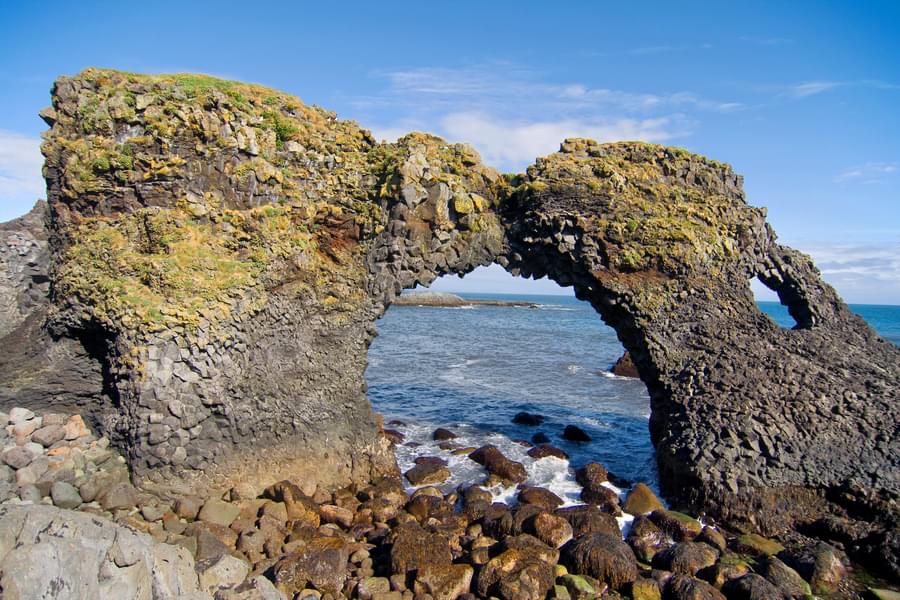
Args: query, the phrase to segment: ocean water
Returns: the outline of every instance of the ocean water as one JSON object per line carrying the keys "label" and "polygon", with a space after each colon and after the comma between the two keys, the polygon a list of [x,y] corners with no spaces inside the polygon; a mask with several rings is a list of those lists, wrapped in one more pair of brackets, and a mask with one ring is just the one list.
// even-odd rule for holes
{"label": "ocean water", "polygon": [[[453,477],[442,486],[447,490],[461,484],[481,482],[486,473],[466,456],[440,449],[430,436],[436,427],[447,427],[461,436],[453,442],[475,447],[492,442],[507,456],[526,465],[530,484],[548,487],[569,503],[577,503],[580,490],[571,469],[595,460],[605,465],[611,473],[631,482],[642,481],[658,490],[656,464],[648,430],[649,398],[644,384],[638,380],[613,376],[607,371],[624,350],[613,332],[587,304],[569,296],[541,296],[481,294],[468,297],[528,301],[540,305],[536,308],[482,306],[455,308],[394,306],[377,323],[379,334],[369,349],[369,366],[366,373],[369,395],[375,410],[383,414],[386,422],[401,421],[388,426],[405,434],[408,445],[397,446],[398,463],[403,471],[412,467],[415,456],[436,455],[448,460]],[[900,345],[900,306],[851,306],[886,338]],[[515,440],[530,440],[537,431],[545,434],[553,444],[569,454],[569,461],[552,458],[532,460]],[[780,303],[760,303],[760,308],[784,327],[794,323]],[[575,424],[593,437],[589,443],[569,442],[561,438],[564,426]],[[522,411],[544,415],[544,424],[535,427],[513,424],[512,417]],[[515,489],[491,489],[497,500],[510,501],[515,495]]]}

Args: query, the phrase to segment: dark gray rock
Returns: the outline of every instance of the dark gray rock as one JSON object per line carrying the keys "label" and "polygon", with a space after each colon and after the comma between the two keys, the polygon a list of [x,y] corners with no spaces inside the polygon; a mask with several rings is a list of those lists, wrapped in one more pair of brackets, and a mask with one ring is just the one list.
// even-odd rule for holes
{"label": "dark gray rock", "polygon": [[50,496],[55,506],[66,509],[74,509],[81,505],[82,499],[77,489],[69,483],[64,481],[58,481],[52,484],[50,492]]}

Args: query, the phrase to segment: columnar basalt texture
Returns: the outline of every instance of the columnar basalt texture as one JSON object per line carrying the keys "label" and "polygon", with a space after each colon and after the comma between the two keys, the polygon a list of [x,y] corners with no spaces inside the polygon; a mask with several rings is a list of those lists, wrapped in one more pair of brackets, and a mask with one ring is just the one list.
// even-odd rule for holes
{"label": "columnar basalt texture", "polygon": [[[483,164],[473,149],[418,133],[381,145],[359,126],[273,90],[194,75],[146,76],[90,69],[55,83],[52,107],[41,113],[51,127],[44,144],[48,188],[51,295],[3,340],[26,340],[36,360],[0,360],[1,404],[82,408],[128,455],[135,477],[146,487],[202,490],[255,487],[286,478],[308,478],[328,486],[369,479],[396,468],[367,401],[363,374],[376,320],[402,289],[496,262],[517,274],[550,277],[592,304],[629,351],[652,396],[651,428],[665,493],[676,503],[704,509],[723,519],[769,533],[834,512],[881,522],[859,526],[856,537],[875,536],[897,522],[900,350],[878,338],[823,282],[808,257],[777,244],[762,210],[746,205],[739,177],[728,166],[676,149],[637,143],[600,144],[587,140],[566,140],[559,153],[540,159],[522,175],[502,175]],[[747,282],[756,277],[775,290],[798,323],[795,330],[782,329],[757,310]],[[73,374],[71,390],[37,376],[53,371]]]}
{"label": "columnar basalt texture", "polygon": [[[664,494],[678,505],[700,508],[731,524],[774,534],[791,527],[828,528],[828,514],[863,519],[848,536],[861,547],[891,545],[894,564],[898,565],[898,541],[886,539],[897,526],[900,485],[900,350],[879,337],[826,285],[808,257],[777,244],[762,210],[746,205],[740,179],[726,166],[679,150],[629,143],[606,145],[584,140],[567,140],[557,154],[536,161],[502,208],[510,246],[507,269],[516,274],[537,277],[547,275],[564,285],[573,285],[577,296],[591,303],[630,353],[651,395],[651,428]],[[758,310],[748,280],[757,277],[777,293],[798,324],[794,329],[782,329]]]}

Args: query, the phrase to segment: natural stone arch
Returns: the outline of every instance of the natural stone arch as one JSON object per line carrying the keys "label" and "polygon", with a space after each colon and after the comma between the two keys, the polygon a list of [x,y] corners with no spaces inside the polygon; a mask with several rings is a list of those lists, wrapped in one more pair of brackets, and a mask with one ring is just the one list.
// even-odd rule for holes
{"label": "natural stone arch", "polygon": [[[47,304],[25,323],[42,335],[27,335],[20,325],[10,335],[34,361],[0,361],[3,408],[24,400],[33,406],[83,411],[126,450],[138,482],[162,490],[253,488],[290,476],[331,487],[392,472],[393,460],[366,401],[363,371],[374,322],[402,289],[496,261],[514,273],[549,276],[590,302],[629,350],[652,397],[651,427],[664,491],[676,504],[704,508],[722,518],[768,532],[847,507],[890,528],[897,523],[900,350],[877,337],[821,279],[807,257],[777,244],[761,210],[746,205],[738,176],[728,166],[676,149],[638,143],[600,144],[586,140],[566,140],[560,152],[537,161],[524,176],[504,176],[483,165],[472,149],[415,133],[394,144],[377,144],[366,130],[273,90],[196,76],[149,77],[91,70],[56,82],[53,108],[41,113],[51,126],[46,142],[52,294]],[[784,331],[758,312],[747,281],[756,276],[778,292],[801,328]],[[48,389],[37,373],[79,369],[79,393]]]}

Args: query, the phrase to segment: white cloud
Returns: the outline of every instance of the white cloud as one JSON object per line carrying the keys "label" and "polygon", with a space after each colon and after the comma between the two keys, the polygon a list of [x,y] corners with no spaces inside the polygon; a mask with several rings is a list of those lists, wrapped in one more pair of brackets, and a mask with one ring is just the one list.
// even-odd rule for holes
{"label": "white cloud", "polygon": [[386,87],[379,93],[352,99],[352,103],[363,113],[360,120],[381,124],[372,129],[376,138],[390,141],[411,130],[430,131],[456,141],[469,142],[481,152],[486,162],[504,170],[520,170],[539,156],[555,151],[565,137],[589,137],[604,141],[622,140],[665,141],[691,134],[700,112],[731,112],[745,108],[741,103],[711,100],[689,91],[656,93],[595,87],[576,81],[553,81],[531,68],[511,63],[493,62],[457,68],[426,67],[377,72],[372,75],[386,81]]}
{"label": "white cloud", "polygon": [[843,298],[849,302],[883,304],[900,304],[900,239],[892,242],[861,244],[837,244],[826,242],[812,243],[801,246],[802,251],[810,255],[821,272],[824,279],[837,289]]}
{"label": "white cloud", "polygon": [[638,120],[625,118],[589,121],[570,119],[554,121],[525,121],[517,122],[503,121],[482,112],[451,113],[442,119],[440,127],[450,141],[467,141],[478,150],[487,164],[518,168],[533,162],[536,157],[546,155],[558,150],[561,140],[570,137],[588,137],[599,141],[636,140],[659,142],[667,140],[676,135],[669,120],[664,118]]}
{"label": "white cloud", "polygon": [[835,183],[848,183],[859,182],[868,184],[884,182],[885,178],[892,175],[897,172],[898,168],[897,163],[876,162],[871,162],[848,168],[832,178]]}
{"label": "white cloud", "polygon": [[28,211],[37,199],[45,197],[46,193],[44,181],[41,174],[43,159],[40,150],[40,139],[5,130],[0,130],[0,221],[5,221],[21,215]]}
{"label": "white cloud", "polygon": [[790,86],[786,91],[787,95],[796,98],[803,98],[823,93],[832,90],[845,84],[841,82],[831,81],[812,81],[801,83]]}

